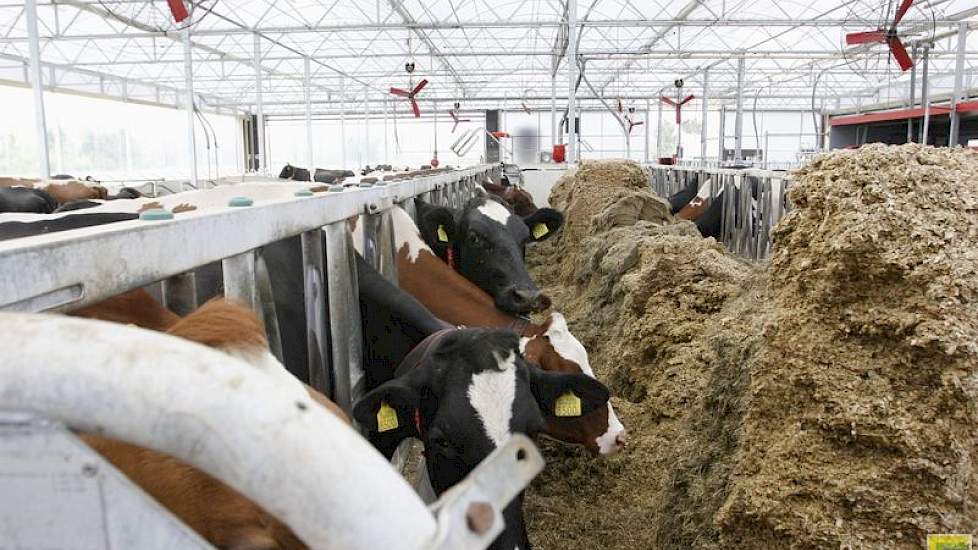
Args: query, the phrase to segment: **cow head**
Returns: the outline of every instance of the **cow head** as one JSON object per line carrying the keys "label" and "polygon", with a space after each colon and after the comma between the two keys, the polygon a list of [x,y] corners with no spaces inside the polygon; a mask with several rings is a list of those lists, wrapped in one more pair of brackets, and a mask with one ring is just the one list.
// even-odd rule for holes
{"label": "cow head", "polygon": [[550,299],[540,291],[529,275],[523,260],[525,245],[529,242],[545,240],[562,225],[563,216],[553,209],[541,209],[526,218],[517,217],[501,200],[490,195],[471,198],[462,210],[435,206],[416,200],[418,224],[422,237],[438,256],[450,263],[461,274],[491,295],[500,309],[513,314],[524,314],[547,309],[550,305]]}
{"label": "cow head", "polygon": [[[521,338],[520,345],[526,360],[551,372],[580,373],[594,377],[586,348],[570,331],[565,319],[560,313],[554,312],[543,325],[531,325]],[[607,405],[579,418],[564,418],[554,415],[545,415],[547,434],[561,441],[583,445],[594,455],[611,455],[624,448],[626,440],[626,430],[618,418],[610,401]]]}
{"label": "cow head", "polygon": [[[353,416],[374,435],[388,435],[388,445],[395,445],[404,437],[417,437],[424,443],[427,472],[436,494],[441,494],[460,481],[515,432],[533,436],[545,426],[544,414],[556,410],[566,417],[586,415],[605,406],[610,395],[601,383],[583,374],[550,373],[528,364],[520,354],[518,336],[508,329],[456,329],[437,338],[416,365],[365,395],[354,407]],[[499,549],[529,548],[519,497],[504,509],[505,529],[491,547]]]}
{"label": "cow head", "polygon": [[286,164],[281,171],[278,177],[281,179],[292,179],[295,174],[295,167],[289,164]]}
{"label": "cow head", "polygon": [[501,185],[490,182],[486,182],[482,185],[487,191],[503,199],[513,210],[518,216],[525,217],[530,215],[537,211],[538,209],[534,202],[532,195],[523,188],[510,185]]}

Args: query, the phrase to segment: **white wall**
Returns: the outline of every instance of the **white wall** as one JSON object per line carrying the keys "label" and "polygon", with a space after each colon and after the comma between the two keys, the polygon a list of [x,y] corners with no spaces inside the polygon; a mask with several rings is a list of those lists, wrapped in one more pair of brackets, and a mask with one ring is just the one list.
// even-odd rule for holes
{"label": "white wall", "polygon": [[[91,176],[103,180],[165,178],[186,178],[189,173],[186,112],[176,110],[66,94],[45,93],[51,174],[70,174],[78,177]],[[39,167],[33,100],[30,89],[0,86],[0,175],[38,177]],[[231,116],[206,115],[217,135],[217,147],[207,139],[198,122],[197,129],[199,177],[226,175],[243,171],[238,119]],[[208,140],[212,149],[206,149]]]}
{"label": "white wall", "polygon": [[[434,122],[430,117],[419,119],[401,114],[396,121],[389,116],[386,127],[382,118],[370,118],[366,129],[362,116],[348,116],[343,124],[338,120],[317,120],[313,121],[314,161],[318,168],[358,168],[366,165],[391,164],[397,167],[417,167],[431,162],[435,147]],[[302,167],[307,165],[306,125],[304,120],[281,120],[270,119],[267,125],[268,144],[271,170],[275,171],[287,163]],[[484,117],[466,116],[471,122],[460,123],[456,131],[452,132],[453,121],[447,113],[439,113],[437,127],[437,151],[441,165],[467,166],[479,163],[484,151],[482,140],[462,158],[450,150],[451,145],[464,132],[474,128],[485,130]]]}

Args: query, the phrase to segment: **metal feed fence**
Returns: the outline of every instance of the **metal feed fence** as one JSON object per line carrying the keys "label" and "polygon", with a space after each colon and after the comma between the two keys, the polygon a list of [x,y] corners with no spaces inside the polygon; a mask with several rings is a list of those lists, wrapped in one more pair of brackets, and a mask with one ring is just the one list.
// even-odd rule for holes
{"label": "metal feed fence", "polygon": [[710,202],[721,200],[721,228],[720,241],[732,252],[742,257],[756,261],[767,258],[772,250],[771,230],[791,208],[786,194],[791,182],[789,174],[785,172],[751,169],[740,170],[708,167],[652,165],[647,167],[653,191],[662,198],[667,198],[694,183],[698,186],[708,185]]}
{"label": "metal feed fence", "polygon": [[[128,290],[161,283],[164,303],[183,314],[198,306],[194,269],[220,260],[225,295],[250,305],[265,321],[273,351],[281,356],[268,271],[259,249],[265,245],[291,236],[301,236],[309,375],[313,386],[332,398],[346,412],[362,393],[361,330],[354,243],[348,220],[359,216],[365,260],[396,284],[395,248],[391,210],[397,204],[415,216],[412,198],[420,196],[432,203],[461,207],[483,180],[500,178],[499,165],[484,165],[390,184],[365,185],[312,195],[305,184],[275,183],[261,188],[277,197],[244,207],[223,207],[191,212],[166,221],[135,220],[0,243],[0,370],[0,478],[24,484],[68,474],[52,470],[51,461],[22,459],[71,448],[77,462],[92,466],[80,474],[113,483],[113,495],[130,486],[112,467],[62,428],[61,424],[149,446],[202,468],[280,516],[312,547],[486,548],[503,527],[501,511],[544,466],[531,441],[518,436],[494,453],[457,487],[427,508],[414,492],[395,498],[382,495],[386,485],[411,490],[391,466],[373,464],[380,455],[344,424],[316,417],[314,435],[274,423],[275,414],[296,414],[289,399],[278,413],[275,394],[221,395],[220,418],[214,418],[215,406],[197,390],[215,385],[201,370],[254,371],[234,359],[189,343],[139,329],[68,317],[33,315],[91,305]],[[178,538],[205,545],[157,506],[145,513],[120,496],[118,501],[67,501],[51,509],[73,517],[81,508],[106,518],[105,547],[167,548]],[[295,448],[281,449],[282,460],[297,459],[268,475],[249,475],[266,470],[272,430],[288,433]],[[494,520],[488,528],[473,529],[466,517],[475,505],[483,515],[488,504]],[[29,541],[30,511],[0,506],[0,512],[25,519],[14,524]],[[299,487],[304,496],[312,486],[325,497],[311,501],[282,492]],[[76,523],[71,536],[83,536],[104,522]],[[334,456],[321,456],[325,439],[346,450]],[[25,484],[33,494],[54,489]],[[243,442],[247,449],[228,449],[229,441]],[[50,502],[62,502],[63,495],[44,493]],[[244,372],[242,385],[261,373]],[[358,471],[369,479],[347,479]]]}

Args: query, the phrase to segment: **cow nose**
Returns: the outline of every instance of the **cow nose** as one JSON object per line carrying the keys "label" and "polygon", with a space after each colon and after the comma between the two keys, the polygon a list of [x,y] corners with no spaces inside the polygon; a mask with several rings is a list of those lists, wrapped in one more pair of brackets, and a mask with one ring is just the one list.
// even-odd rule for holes
{"label": "cow nose", "polygon": [[627,443],[627,431],[623,431],[616,435],[616,444],[619,450],[624,449]]}
{"label": "cow nose", "polygon": [[512,292],[512,298],[514,303],[520,310],[535,312],[544,310],[549,307],[551,302],[549,298],[538,290],[514,289]]}

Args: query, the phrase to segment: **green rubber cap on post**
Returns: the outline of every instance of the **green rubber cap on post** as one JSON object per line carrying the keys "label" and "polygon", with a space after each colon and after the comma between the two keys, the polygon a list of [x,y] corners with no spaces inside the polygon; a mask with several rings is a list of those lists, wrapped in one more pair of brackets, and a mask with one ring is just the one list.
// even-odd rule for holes
{"label": "green rubber cap on post", "polygon": [[331,185],[329,188],[329,192],[342,192],[345,188],[341,185]]}
{"label": "green rubber cap on post", "polygon": [[247,197],[234,197],[229,200],[228,207],[248,207],[253,205],[253,200]]}
{"label": "green rubber cap on post", "polygon": [[295,191],[294,196],[299,197],[304,197],[313,196],[313,192],[311,190],[307,189],[300,189],[300,190]]}
{"label": "green rubber cap on post", "polygon": [[171,211],[164,209],[151,209],[140,212],[139,219],[145,221],[162,221],[174,219],[174,215]]}
{"label": "green rubber cap on post", "polygon": [[378,181],[373,185],[378,186],[386,186],[387,184],[387,182],[383,181]]}

